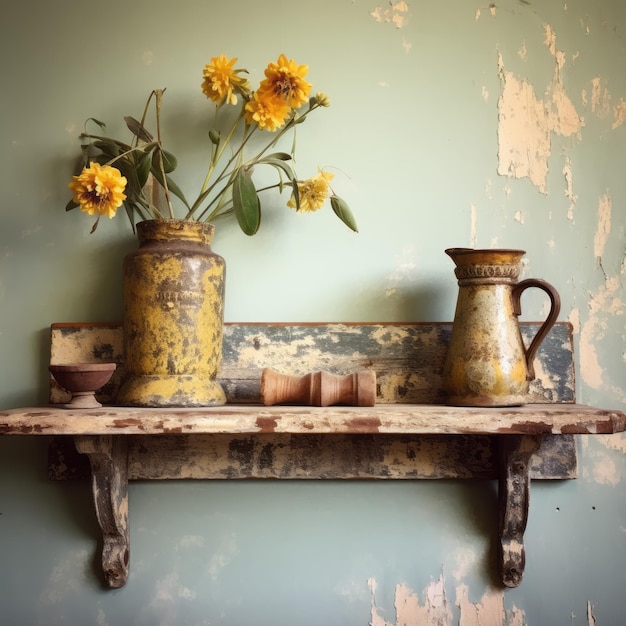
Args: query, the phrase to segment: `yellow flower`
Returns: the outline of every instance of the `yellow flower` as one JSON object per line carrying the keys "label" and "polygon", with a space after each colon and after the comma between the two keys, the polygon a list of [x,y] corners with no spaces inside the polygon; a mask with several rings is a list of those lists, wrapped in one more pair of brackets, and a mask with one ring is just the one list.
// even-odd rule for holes
{"label": "yellow flower", "polygon": [[284,54],[281,54],[276,63],[270,62],[265,71],[266,78],[261,82],[258,91],[265,93],[270,93],[286,101],[291,108],[297,108],[308,101],[309,94],[311,89],[311,84],[304,80],[304,78],[308,72],[308,65],[297,65],[293,59],[289,60]]}
{"label": "yellow flower", "polygon": [[272,132],[283,126],[289,116],[291,110],[288,104],[283,100],[266,93],[260,93],[256,91],[252,98],[245,106],[245,119],[248,124],[252,124],[256,123],[261,130],[266,130]]}
{"label": "yellow flower", "polygon": [[[335,176],[331,173],[319,170],[319,174],[304,181],[298,183],[299,199],[300,202],[299,211],[304,212],[311,212],[320,209],[329,195],[329,182]],[[292,208],[297,208],[293,193],[287,205]]]}
{"label": "yellow flower", "polygon": [[239,60],[236,57],[229,60],[223,53],[218,57],[212,57],[210,63],[206,65],[203,71],[202,91],[209,98],[218,103],[225,101],[229,104],[233,105],[237,104],[237,96],[235,91],[242,93],[247,92],[247,80],[239,76],[239,73],[243,71],[233,69],[234,64]]}
{"label": "yellow flower", "polygon": [[80,205],[80,210],[91,215],[95,213],[101,216],[106,215],[110,218],[114,217],[117,210],[126,198],[124,192],[127,181],[116,168],[107,165],[101,166],[96,162],[91,162],[88,167],[83,168],[82,172],[77,176],[73,176],[73,180],[68,185],[73,194],[73,200]]}

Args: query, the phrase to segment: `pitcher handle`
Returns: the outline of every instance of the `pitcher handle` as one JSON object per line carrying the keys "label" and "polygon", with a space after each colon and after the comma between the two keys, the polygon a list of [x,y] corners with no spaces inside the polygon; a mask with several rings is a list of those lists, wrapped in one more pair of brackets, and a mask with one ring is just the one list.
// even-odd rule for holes
{"label": "pitcher handle", "polygon": [[546,281],[539,279],[526,279],[515,285],[512,291],[513,305],[514,314],[517,316],[521,315],[521,296],[524,290],[531,287],[536,287],[544,291],[550,297],[551,307],[548,316],[535,335],[525,353],[527,368],[527,380],[532,381],[535,377],[534,368],[533,364],[536,351],[543,340],[556,321],[560,312],[560,296],[554,287]]}

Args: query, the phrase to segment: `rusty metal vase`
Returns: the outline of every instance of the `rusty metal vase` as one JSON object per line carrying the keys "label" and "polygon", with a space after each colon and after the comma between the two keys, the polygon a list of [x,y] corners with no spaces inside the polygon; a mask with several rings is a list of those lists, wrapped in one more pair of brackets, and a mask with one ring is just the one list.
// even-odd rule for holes
{"label": "rusty metal vase", "polygon": [[[555,288],[544,280],[528,279],[518,282],[521,258],[526,254],[524,250],[451,248],[445,251],[455,263],[459,289],[449,348],[444,366],[443,381],[447,404],[455,406],[501,407],[522,405],[526,403],[530,381],[534,379],[533,363],[537,349],[557,319],[560,309],[560,298]],[[518,317],[521,313],[520,297],[525,290],[536,286],[550,297],[550,312],[526,349],[518,325]]]}
{"label": "rusty metal vase", "polygon": [[222,257],[212,252],[210,245],[214,234],[214,225],[200,222],[167,219],[143,221],[136,225],[140,247],[125,257],[123,271],[123,296],[124,300],[123,331],[125,376],[116,400],[118,405],[148,407],[193,407],[221,405],[226,401],[224,391],[216,379],[222,351],[225,262]]}

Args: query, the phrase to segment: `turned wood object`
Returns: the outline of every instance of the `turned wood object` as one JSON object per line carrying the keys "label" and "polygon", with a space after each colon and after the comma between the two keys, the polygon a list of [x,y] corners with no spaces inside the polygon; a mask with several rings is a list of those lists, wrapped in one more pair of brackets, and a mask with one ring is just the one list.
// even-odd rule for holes
{"label": "turned wood object", "polygon": [[264,405],[287,404],[295,404],[311,406],[329,406],[337,404],[342,404],[352,406],[374,406],[376,401],[376,372],[366,370],[344,375],[337,375],[324,371],[311,372],[302,376],[297,376],[282,374],[270,368],[265,368],[262,373],[261,386],[261,395]]}

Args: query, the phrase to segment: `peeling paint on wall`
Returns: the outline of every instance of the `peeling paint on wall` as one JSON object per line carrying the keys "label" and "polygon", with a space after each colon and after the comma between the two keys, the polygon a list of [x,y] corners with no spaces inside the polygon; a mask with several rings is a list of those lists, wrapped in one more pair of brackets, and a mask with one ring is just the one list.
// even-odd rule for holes
{"label": "peeling paint on wall", "polygon": [[502,94],[498,102],[498,141],[499,145],[498,154],[499,161],[498,174],[515,178],[528,178],[543,193],[547,193],[546,182],[548,170],[547,162],[551,151],[547,112],[544,103],[537,99],[532,85],[518,78],[511,72],[503,71],[501,75],[503,86]]}
{"label": "peeling paint on wall", "polygon": [[591,103],[591,110],[600,119],[606,118],[610,115],[611,111],[610,103],[611,99],[607,88],[602,85],[602,81],[600,77],[596,77],[592,80]]}
{"label": "peeling paint on wall", "polygon": [[525,613],[515,607],[510,611],[506,611],[504,605],[504,591],[500,589],[488,588],[478,603],[472,603],[469,599],[469,593],[466,585],[459,585],[456,590],[456,604],[460,610],[459,626],[526,626]]}
{"label": "peeling paint on wall", "polygon": [[[601,77],[597,76],[591,80],[591,111],[600,119],[607,119],[612,115],[613,118],[612,129],[616,129],[626,122],[626,103],[622,97],[616,105],[611,106],[612,99],[611,95]],[[589,100],[587,92],[583,89],[582,96],[582,101],[585,106],[589,105]]]}
{"label": "peeling paint on wall", "polygon": [[611,228],[611,221],[612,199],[608,194],[604,194],[599,200],[598,211],[598,224],[594,239],[594,255],[597,262],[601,265],[604,250],[610,234]]}
{"label": "peeling paint on wall", "polygon": [[563,85],[561,73],[565,63],[565,54],[556,47],[556,35],[550,26],[546,24],[544,43],[555,60],[555,70],[553,79],[547,88],[543,99],[538,99],[533,85],[505,70],[502,55],[498,60],[498,69],[502,84],[502,93],[498,102],[498,129],[499,157],[498,174],[516,178],[528,178],[543,193],[547,193],[548,158],[551,154],[551,134],[555,133],[567,137],[578,135],[584,124],[584,120],[577,112]]}
{"label": "peeling paint on wall", "polygon": [[[489,13],[491,17],[495,17],[496,15],[496,4],[494,3],[490,3],[488,9],[489,9]],[[477,22],[480,18],[482,14],[481,9],[478,9],[475,13],[475,19]]]}
{"label": "peeling paint on wall", "polygon": [[[445,586],[445,579],[442,574],[437,580],[430,583],[423,593],[423,603],[420,602],[419,595],[406,584],[400,584],[396,586],[394,599],[395,613],[395,621],[389,621],[383,617],[385,611],[376,606],[377,581],[372,578],[368,581],[371,599],[371,617],[370,626],[455,626],[453,612],[446,595]],[[509,612],[504,607],[504,589],[488,588],[477,603],[471,602],[467,585],[461,584],[456,587],[456,598],[455,603],[460,612],[458,626],[526,626],[525,613],[514,606]]]}
{"label": "peeling paint on wall", "polygon": [[565,196],[569,199],[570,203],[567,213],[567,219],[574,224],[574,210],[576,202],[578,198],[574,193],[573,189],[572,168],[572,164],[570,159],[566,158],[562,172],[566,182]]}
{"label": "peeling paint on wall", "polygon": [[371,626],[410,626],[418,624],[426,624],[434,626],[452,626],[453,615],[451,608],[448,604],[445,591],[444,578],[442,574],[438,580],[431,583],[423,593],[425,603],[421,604],[418,595],[405,584],[396,585],[394,601],[396,616],[395,622],[388,622],[380,614],[375,601],[375,596],[377,584],[375,579],[369,579],[368,583],[371,596]]}
{"label": "peeling paint on wall", "polygon": [[470,229],[470,237],[471,247],[477,247],[477,211],[476,207],[473,203],[470,208],[470,222],[471,220]]}
{"label": "peeling paint on wall", "polygon": [[397,29],[405,27],[407,22],[409,13],[409,7],[407,3],[402,0],[390,4],[389,8],[383,9],[379,4],[370,14],[374,19],[380,23],[393,23]]}
{"label": "peeling paint on wall", "polygon": [[573,332],[576,336],[580,331],[580,312],[578,308],[573,308],[570,313],[568,317],[568,321],[572,324]]}
{"label": "peeling paint on wall", "polygon": [[492,186],[492,182],[489,178],[486,182],[485,187],[485,194],[486,196],[489,200],[493,200]]}
{"label": "peeling paint on wall", "polygon": [[607,437],[607,438],[600,437],[592,443],[589,437],[582,437],[582,450],[586,462],[583,468],[582,476],[586,481],[608,486],[618,486],[624,481],[623,466],[617,462],[615,452],[626,455],[626,435]]}
{"label": "peeling paint on wall", "polygon": [[526,46],[524,41],[522,45],[518,51],[518,55],[520,59],[525,60],[523,61],[527,60],[527,51]]}
{"label": "peeling paint on wall", "polygon": [[619,103],[613,108],[614,114],[614,118],[615,120],[612,127],[614,129],[620,126],[626,122],[626,103],[621,97]]}
{"label": "peeling paint on wall", "polygon": [[[373,578],[368,579],[370,594],[371,609],[369,626],[528,626],[525,612],[514,605],[509,611],[505,607],[505,591],[499,588],[488,587],[478,602],[472,602],[469,597],[468,585],[460,584],[455,588],[456,593],[455,604],[459,610],[459,621],[455,621],[452,609],[446,596],[445,579],[442,574],[437,580],[430,583],[422,594],[423,603],[418,594],[405,584],[396,585],[394,597],[395,618],[390,621],[383,616],[387,612],[376,605],[377,580]],[[588,600],[586,614],[588,626],[594,626],[596,622],[592,603]]]}
{"label": "peeling paint on wall", "polygon": [[581,326],[580,335],[580,364],[582,379],[592,388],[598,390],[606,390],[620,397],[624,397],[624,389],[612,388],[605,380],[605,376],[599,360],[597,350],[599,343],[605,336],[607,328],[606,320],[617,315],[623,315],[626,308],[625,304],[618,296],[621,291],[621,281],[619,276],[606,277],[604,284],[594,293],[590,294],[589,301],[589,319]]}

